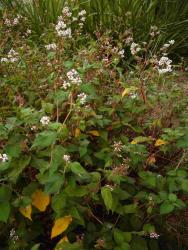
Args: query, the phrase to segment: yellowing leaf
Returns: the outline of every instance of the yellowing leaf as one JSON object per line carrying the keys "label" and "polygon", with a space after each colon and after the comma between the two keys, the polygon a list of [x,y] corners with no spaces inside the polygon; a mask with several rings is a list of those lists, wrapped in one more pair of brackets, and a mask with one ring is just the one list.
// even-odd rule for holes
{"label": "yellowing leaf", "polygon": [[81,133],[79,128],[76,128],[75,130],[75,134],[74,135],[76,138],[80,136]]}
{"label": "yellowing leaf", "polygon": [[126,94],[127,95],[131,92],[131,88],[125,88],[121,95],[123,98]]}
{"label": "yellowing leaf", "polygon": [[131,141],[131,144],[136,144],[140,143],[147,142],[151,141],[151,138],[149,137],[144,137],[140,136],[135,138]]}
{"label": "yellowing leaf", "polygon": [[159,140],[156,140],[155,145],[156,147],[167,144],[168,142],[165,141],[161,139],[157,139]]}
{"label": "yellowing leaf", "polygon": [[124,90],[121,95],[122,97],[122,98],[126,95],[128,95],[133,92],[137,90],[139,88],[137,88],[133,86],[132,87],[126,88]]}
{"label": "yellowing leaf", "polygon": [[69,215],[64,217],[63,217],[56,220],[52,229],[51,234],[51,239],[57,236],[62,233],[67,229],[69,225],[72,221],[72,217]]}
{"label": "yellowing leaf", "polygon": [[43,192],[41,191],[43,190],[37,190],[33,193],[32,198],[32,205],[36,207],[36,208],[42,212],[44,212],[49,204],[50,202],[50,196],[46,194]]}
{"label": "yellowing leaf", "polygon": [[23,207],[19,208],[20,213],[25,217],[31,220],[32,221],[31,215],[32,211],[32,209],[31,205],[26,206],[28,207]]}
{"label": "yellowing leaf", "polygon": [[100,136],[99,132],[96,130],[91,130],[93,131],[89,131],[88,133],[94,136]]}

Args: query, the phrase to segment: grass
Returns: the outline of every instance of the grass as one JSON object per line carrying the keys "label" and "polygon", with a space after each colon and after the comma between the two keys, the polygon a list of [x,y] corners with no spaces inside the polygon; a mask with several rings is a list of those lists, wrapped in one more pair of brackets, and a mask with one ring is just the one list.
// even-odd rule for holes
{"label": "grass", "polygon": [[[106,30],[111,30],[114,35],[118,36],[123,34],[127,29],[131,29],[133,33],[135,41],[139,42],[142,41],[150,41],[149,33],[151,25],[155,25],[160,28],[161,34],[154,40],[153,49],[157,50],[162,44],[173,38],[176,42],[171,51],[178,54],[186,54],[188,35],[188,0],[174,0],[170,1],[164,0],[147,0],[143,1],[137,0],[79,0],[72,1],[68,0],[69,4],[74,13],[75,8],[86,9],[88,15],[85,27],[86,32],[94,33],[97,29],[103,32]],[[27,17],[33,31],[39,36],[43,33],[45,29],[49,27],[51,23],[55,23],[65,3],[65,0],[32,0],[27,2],[23,0],[0,0],[1,6],[11,8],[15,6],[16,11]]]}

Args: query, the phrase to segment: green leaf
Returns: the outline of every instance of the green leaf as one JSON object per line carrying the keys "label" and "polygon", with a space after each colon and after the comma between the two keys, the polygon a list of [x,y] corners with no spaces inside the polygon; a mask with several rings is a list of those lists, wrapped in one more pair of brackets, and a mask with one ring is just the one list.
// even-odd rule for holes
{"label": "green leaf", "polygon": [[31,249],[32,250],[39,250],[40,248],[40,244],[38,244],[34,245]]}
{"label": "green leaf", "polygon": [[129,214],[138,212],[137,211],[137,205],[135,204],[129,204],[131,205],[126,205],[122,208],[124,208],[124,213]]}
{"label": "green leaf", "polygon": [[66,207],[67,203],[67,197],[65,193],[61,193],[56,195],[52,198],[52,207],[55,212],[56,213],[59,218],[64,208]]}
{"label": "green leaf", "polygon": [[121,249],[124,250],[131,250],[131,248],[129,244],[125,242],[121,245]]}
{"label": "green leaf", "polygon": [[117,245],[120,245],[125,241],[123,232],[118,229],[117,229],[115,230],[114,231],[114,235],[113,233],[114,239]]}
{"label": "green leaf", "polygon": [[57,138],[57,133],[53,131],[46,131],[39,133],[35,139],[33,144],[32,147],[33,148],[37,148],[35,147],[42,149],[51,145],[54,144]]}
{"label": "green leaf", "polygon": [[51,153],[51,160],[49,168],[50,174],[52,174],[56,172],[58,168],[62,163],[62,157],[64,153],[64,148],[62,146],[58,145],[54,147]]}
{"label": "green leaf", "polygon": [[1,202],[0,205],[0,221],[4,222],[6,223],[8,219],[10,212],[10,203],[7,201],[3,201],[5,202]]}
{"label": "green leaf", "polygon": [[131,250],[148,250],[147,244],[145,240],[143,238],[135,236],[132,240],[131,245]]}
{"label": "green leaf", "polygon": [[9,201],[11,197],[11,191],[9,187],[7,186],[1,186],[0,189],[0,203],[4,201]]}
{"label": "green leaf", "polygon": [[9,174],[8,176],[11,181],[15,183],[17,180],[17,179],[25,168],[27,167],[30,162],[31,158],[30,156],[24,155],[26,156],[22,156],[22,158],[19,158],[21,159],[15,161],[13,165],[14,168],[13,169]]}
{"label": "green leaf", "polygon": [[169,201],[174,202],[177,200],[177,196],[174,194],[173,193],[169,194],[169,198],[168,196],[169,200]]}
{"label": "green leaf", "polygon": [[82,179],[86,179],[90,177],[87,171],[81,166],[79,162],[74,162],[69,164],[70,168],[71,171]]}
{"label": "green leaf", "polygon": [[181,186],[183,191],[188,192],[188,180],[181,180]]}
{"label": "green leaf", "polygon": [[129,243],[130,242],[132,238],[132,234],[129,232],[123,232],[124,237],[125,241]]}
{"label": "green leaf", "polygon": [[101,194],[104,201],[105,205],[107,209],[108,210],[110,210],[111,209],[113,204],[113,200],[111,191],[109,187],[102,187],[101,190]]}
{"label": "green leaf", "polygon": [[173,211],[174,209],[174,205],[167,201],[163,203],[162,203],[160,207],[160,214],[167,214]]}

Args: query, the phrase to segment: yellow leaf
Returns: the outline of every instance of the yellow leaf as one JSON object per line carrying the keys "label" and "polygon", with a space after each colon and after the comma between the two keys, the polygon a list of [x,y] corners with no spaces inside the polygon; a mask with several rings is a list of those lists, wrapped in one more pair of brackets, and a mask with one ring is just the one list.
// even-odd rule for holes
{"label": "yellow leaf", "polygon": [[139,88],[137,88],[133,86],[132,87],[126,88],[124,90],[121,95],[122,97],[122,98],[126,95],[128,95],[133,92],[137,90]]}
{"label": "yellow leaf", "polygon": [[20,213],[25,217],[31,220],[32,221],[31,215],[32,211],[32,209],[31,205],[26,206],[28,207],[23,207],[19,208]]}
{"label": "yellow leaf", "polygon": [[56,220],[52,229],[51,234],[51,239],[57,236],[62,233],[67,229],[69,225],[72,221],[72,217],[69,215],[64,217],[63,217]]}
{"label": "yellow leaf", "polygon": [[76,128],[75,131],[75,136],[76,138],[80,136],[81,133],[79,128]]}
{"label": "yellow leaf", "polygon": [[89,131],[88,133],[94,136],[100,136],[99,132],[96,130],[91,130],[93,131]]}
{"label": "yellow leaf", "polygon": [[131,144],[137,144],[138,143],[137,140],[133,140],[132,139]]}
{"label": "yellow leaf", "polygon": [[156,147],[167,144],[168,142],[165,141],[161,139],[157,139],[159,140],[156,140],[155,145]]}
{"label": "yellow leaf", "polygon": [[149,142],[151,141],[151,138],[149,137],[145,137],[139,136],[135,138],[131,141],[131,144],[136,144],[140,143]]}
{"label": "yellow leaf", "polygon": [[43,190],[37,190],[33,193],[32,198],[32,205],[36,207],[36,208],[42,212],[44,212],[49,204],[50,202],[50,196],[46,194],[43,192],[41,191]]}
{"label": "yellow leaf", "polygon": [[125,88],[121,95],[123,98],[126,94],[127,95],[131,92],[131,88]]}

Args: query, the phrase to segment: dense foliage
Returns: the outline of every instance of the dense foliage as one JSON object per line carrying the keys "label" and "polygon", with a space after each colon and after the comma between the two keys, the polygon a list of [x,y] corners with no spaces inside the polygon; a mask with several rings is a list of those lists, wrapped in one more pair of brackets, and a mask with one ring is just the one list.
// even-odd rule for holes
{"label": "dense foliage", "polygon": [[[188,173],[187,169],[188,155],[188,120],[187,77],[184,62],[176,66],[166,55],[177,44],[171,37],[156,50],[152,50],[152,43],[160,34],[158,27],[152,26],[149,34],[151,42],[134,43],[134,33],[129,28],[123,40],[121,34],[112,39],[109,33],[95,32],[96,38],[84,32],[87,11],[77,9],[72,14],[67,6],[55,24],[44,30],[40,38],[40,44],[35,40],[36,30],[28,27],[29,19],[9,11],[4,13],[0,28],[0,90],[1,94],[0,109],[0,249],[44,249],[89,250],[94,249],[129,250],[143,250],[172,249],[187,249],[188,242],[184,236],[187,232],[186,217],[188,198]],[[176,227],[181,220],[181,227]]]}

